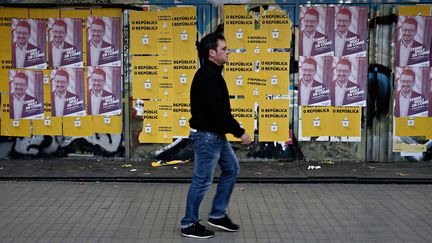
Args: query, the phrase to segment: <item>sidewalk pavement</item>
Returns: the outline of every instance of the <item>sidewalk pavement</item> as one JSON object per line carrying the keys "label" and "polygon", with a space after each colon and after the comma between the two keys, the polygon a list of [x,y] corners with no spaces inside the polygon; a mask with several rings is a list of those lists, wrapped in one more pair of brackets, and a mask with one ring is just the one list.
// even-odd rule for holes
{"label": "sidewalk pavement", "polygon": [[[316,162],[304,162],[262,161],[260,162],[240,162],[241,168],[238,182],[251,183],[404,183],[425,183],[432,184],[432,163],[425,162],[399,163],[334,162],[330,161]],[[0,180],[37,180],[102,181],[145,182],[160,182],[185,183],[190,182],[193,172],[193,161],[185,163],[158,167],[151,167],[151,161],[136,162],[103,158],[81,159],[73,158],[71,159],[46,159],[20,160],[14,159],[0,160]],[[217,182],[217,173],[215,173]]]}
{"label": "sidewalk pavement", "polygon": [[[195,240],[179,236],[179,223],[184,213],[188,184],[178,183],[146,183],[46,181],[0,181],[0,243],[17,242],[144,242],[148,243],[159,242],[222,242],[227,243],[284,242],[429,242],[432,238],[432,185],[390,184],[282,184],[238,183],[233,193],[228,213],[242,228],[237,232],[225,232],[212,228],[217,234],[209,240]],[[206,219],[215,190],[214,184],[202,203],[200,212],[201,218]]]}

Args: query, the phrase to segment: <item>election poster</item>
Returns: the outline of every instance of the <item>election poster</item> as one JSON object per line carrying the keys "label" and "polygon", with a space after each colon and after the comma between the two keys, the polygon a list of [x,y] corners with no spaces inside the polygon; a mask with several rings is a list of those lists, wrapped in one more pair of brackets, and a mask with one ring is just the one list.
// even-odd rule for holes
{"label": "election poster", "polygon": [[251,31],[255,28],[255,20],[252,13],[249,13],[247,9],[247,5],[224,5],[224,34],[230,49],[246,49],[247,37]]}
{"label": "election poster", "polygon": [[148,100],[144,101],[143,121],[142,130],[139,136],[139,142],[142,143],[157,143],[159,136],[158,126],[159,122],[159,112],[158,101],[146,101]]}
{"label": "election poster", "polygon": [[138,99],[148,99],[157,98],[159,94],[158,80],[159,78],[158,73],[159,69],[158,62],[158,58],[154,56],[131,56],[132,64],[132,94],[133,98]]}
{"label": "election poster", "polygon": [[92,12],[91,10],[85,9],[62,9],[61,12],[61,17],[64,18],[80,18],[82,21],[82,29],[83,57],[83,65],[86,66],[90,66],[90,65],[87,61],[87,54],[86,56],[87,50],[87,45],[83,43],[87,43],[87,37],[88,39],[87,30],[87,16],[91,16]]}
{"label": "election poster", "polygon": [[275,99],[271,100],[267,99],[260,102],[258,115],[259,131],[259,142],[285,141],[289,140],[289,99]]}
{"label": "election poster", "polygon": [[146,12],[138,11],[132,11],[132,9],[129,13],[129,20],[130,24],[129,28],[130,34],[130,43],[129,41],[130,49],[130,54],[134,55],[139,54],[157,54],[158,32],[158,11],[144,11]]}
{"label": "election poster", "polygon": [[189,98],[185,98],[181,99],[176,99],[174,100],[172,105],[173,105],[172,109],[173,113],[173,137],[188,137],[189,135],[190,130],[189,125],[189,119],[191,118],[190,103]]}
{"label": "election poster", "polygon": [[335,45],[335,57],[353,56],[357,56],[366,57],[367,46],[368,30],[368,8],[365,6],[361,7],[355,6],[357,7],[335,7],[335,35],[334,39]]}
{"label": "election poster", "polygon": [[[230,101],[231,109],[231,113],[234,119],[239,122],[240,126],[244,129],[247,134],[254,134],[254,122],[255,116],[254,103],[252,100],[248,99],[231,99]],[[227,134],[227,139],[230,141],[236,141],[238,142],[242,140],[238,138],[237,138],[231,134]],[[254,136],[251,136],[252,141],[254,140]],[[288,119],[287,122],[289,122]]]}
{"label": "election poster", "polygon": [[397,24],[397,39],[395,45],[395,66],[400,67],[416,66],[429,67],[430,65],[430,47],[432,33],[430,30],[432,27],[432,17],[428,16],[399,16]]}
{"label": "election poster", "polygon": [[86,115],[85,104],[85,96],[84,73],[84,68],[59,68],[55,70],[52,70],[50,74],[51,86],[51,116],[55,117],[70,116],[82,116]]}
{"label": "election poster", "polygon": [[290,52],[271,52],[265,54],[261,63],[260,70],[263,74],[266,80],[266,95],[288,95],[289,80]]}
{"label": "election poster", "polygon": [[172,34],[173,38],[172,38],[174,45],[175,51],[179,53],[193,52],[196,50],[195,41],[196,43],[197,23],[197,12],[195,7],[177,7],[173,8],[169,8],[172,13]]}
{"label": "election poster", "polygon": [[173,29],[172,22],[173,24],[172,17],[172,10],[167,10],[163,11],[158,11],[158,20],[157,25],[158,23],[157,42],[157,52],[158,56],[162,59],[172,59],[173,51]]}
{"label": "election poster", "polygon": [[300,9],[300,22],[299,45],[299,56],[320,56],[325,55],[330,56],[334,56],[334,27],[335,7],[308,7],[302,6]]}
{"label": "election poster", "polygon": [[50,75],[50,71],[44,69],[44,119],[32,120],[32,135],[41,135],[62,136],[62,117],[52,117],[51,112],[52,105],[51,100],[51,81],[49,77]]}
{"label": "election poster", "polygon": [[175,92],[175,96],[178,98],[189,98],[189,94],[192,81],[195,74],[198,68],[198,63],[197,54],[196,50],[192,50],[186,53],[183,53],[175,51],[174,57],[173,62],[173,85]]}
{"label": "election poster", "polygon": [[432,117],[432,66],[429,70],[429,74],[428,89],[428,116],[431,117]]}
{"label": "election poster", "polygon": [[401,117],[424,116],[428,116],[428,93],[427,84],[429,80],[429,68],[415,67],[402,67],[404,68],[397,67],[395,75],[395,84],[394,107],[394,117]]}
{"label": "election poster", "polygon": [[157,142],[160,143],[170,143],[172,142],[173,134],[173,124],[174,120],[173,113],[173,105],[171,101],[159,101],[158,104],[158,115],[159,113],[157,126],[158,132],[158,138]]}
{"label": "election poster", "polygon": [[286,11],[271,5],[269,8],[263,11],[260,22],[260,27],[265,33],[267,41],[269,47],[279,49],[283,48],[287,48],[287,49],[291,47],[291,22],[288,15]]}
{"label": "election poster", "polygon": [[113,116],[92,116],[92,122],[93,128],[92,130],[96,133],[101,133],[118,134],[122,134],[122,116],[120,115],[115,115]]}
{"label": "election poster", "polygon": [[333,75],[334,79],[332,81],[330,90],[331,92],[331,105],[339,107],[340,106],[366,106],[366,97],[367,75],[368,74],[367,70],[368,66],[366,57],[352,57],[345,57],[339,58],[335,57],[333,60],[333,69],[334,71]]}
{"label": "election poster", "polygon": [[48,66],[53,68],[56,67],[83,67],[82,23],[82,19],[78,18],[48,18]]}
{"label": "election poster", "polygon": [[159,57],[158,62],[158,92],[159,90],[158,98],[162,100],[169,100],[173,98],[174,96],[174,82],[172,76],[173,78],[173,61],[171,56],[170,58],[164,57]]}
{"label": "election poster", "polygon": [[12,68],[19,68],[46,69],[47,66],[46,61],[46,28],[44,19],[12,19],[11,33],[12,35]]}
{"label": "election poster", "polygon": [[[253,85],[248,79],[250,77],[254,75],[256,76],[255,72],[259,72],[259,60],[255,60],[251,59],[248,53],[234,53],[229,56],[228,62],[224,66],[224,75],[230,95],[246,95],[250,93],[248,92]],[[265,88],[265,80],[264,78],[262,84]]]}
{"label": "election poster", "polygon": [[331,112],[332,107],[328,106],[320,107],[316,106],[312,107],[306,106],[301,106],[299,114],[299,141],[327,141],[329,140],[328,136],[330,135],[332,125]]}
{"label": "election poster", "polygon": [[122,108],[121,100],[122,96],[121,87],[121,72],[120,67],[88,67],[87,70],[88,90],[87,91],[87,111],[89,115],[102,115],[106,116],[113,115],[117,115],[121,113],[121,106]]}
{"label": "election poster", "polygon": [[299,106],[329,106],[331,102],[330,101],[330,85],[333,75],[332,67],[333,57],[325,56],[327,57],[299,57],[299,75],[298,96]]}
{"label": "election poster", "polygon": [[64,117],[62,118],[63,122],[63,136],[92,136],[94,133],[92,123],[92,117],[90,116],[81,116],[77,117],[72,116],[68,117]]}
{"label": "election poster", "polygon": [[121,66],[120,44],[121,34],[121,25],[119,17],[87,17],[87,31],[86,54],[87,66]]}
{"label": "election poster", "polygon": [[44,116],[44,105],[43,107],[44,98],[43,71],[29,70],[22,71],[10,70],[9,73],[9,79],[10,83],[9,88],[9,104],[10,118],[14,120],[25,119],[42,119]]}

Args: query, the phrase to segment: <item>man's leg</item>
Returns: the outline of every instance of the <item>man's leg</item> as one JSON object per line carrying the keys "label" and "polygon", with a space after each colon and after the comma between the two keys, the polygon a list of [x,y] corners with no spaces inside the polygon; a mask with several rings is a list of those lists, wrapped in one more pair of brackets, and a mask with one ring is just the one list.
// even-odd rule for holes
{"label": "man's leg", "polygon": [[220,157],[220,151],[222,144],[223,146],[222,136],[213,133],[198,131],[198,132],[191,134],[191,141],[193,145],[195,153],[194,164],[194,173],[191,185],[188,192],[185,217],[181,221],[182,228],[190,226],[199,221],[199,208],[205,194],[212,184],[214,169]]}
{"label": "man's leg", "polygon": [[229,202],[237,177],[239,173],[240,169],[239,163],[230,143],[225,138],[223,144],[220,158],[218,162],[221,168],[221,175],[218,183],[217,190],[216,194],[213,201],[212,209],[210,213],[209,218],[218,219],[225,217],[225,211],[228,206]]}

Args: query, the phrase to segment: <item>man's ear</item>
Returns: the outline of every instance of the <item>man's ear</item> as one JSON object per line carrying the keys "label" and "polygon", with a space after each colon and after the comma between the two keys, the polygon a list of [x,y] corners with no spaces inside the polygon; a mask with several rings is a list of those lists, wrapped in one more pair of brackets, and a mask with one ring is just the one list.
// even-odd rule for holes
{"label": "man's ear", "polygon": [[217,50],[211,49],[209,51],[209,57],[212,57],[216,55],[216,51]]}

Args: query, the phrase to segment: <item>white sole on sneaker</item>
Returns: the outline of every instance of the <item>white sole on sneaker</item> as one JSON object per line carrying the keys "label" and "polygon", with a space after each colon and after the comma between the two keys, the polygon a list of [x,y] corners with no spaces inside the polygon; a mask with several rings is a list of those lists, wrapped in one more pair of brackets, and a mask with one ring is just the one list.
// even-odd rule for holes
{"label": "white sole on sneaker", "polygon": [[202,239],[206,239],[210,238],[214,236],[214,234],[209,236],[202,236],[190,235],[182,233],[181,234],[182,236],[191,238]]}
{"label": "white sole on sneaker", "polygon": [[236,232],[239,230],[235,230],[227,228],[223,226],[214,224],[208,221],[207,221],[209,225],[222,229],[229,232]]}

